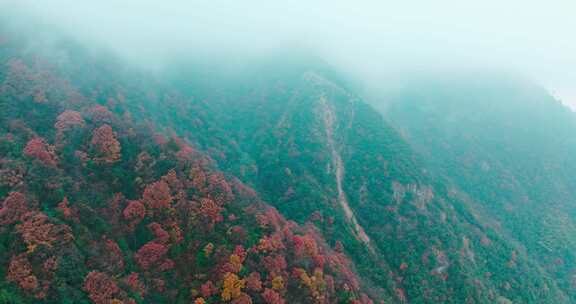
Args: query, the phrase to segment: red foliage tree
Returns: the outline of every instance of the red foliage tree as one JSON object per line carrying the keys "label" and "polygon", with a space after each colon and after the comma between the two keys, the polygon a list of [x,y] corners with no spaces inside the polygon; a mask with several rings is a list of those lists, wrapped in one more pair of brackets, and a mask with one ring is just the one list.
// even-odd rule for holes
{"label": "red foliage tree", "polygon": [[212,282],[213,281],[207,281],[206,283],[202,284],[200,289],[201,289],[202,296],[205,298],[209,298],[210,297],[213,295],[218,293],[218,289],[216,287]]}
{"label": "red foliage tree", "polygon": [[13,189],[18,186],[22,185],[24,177],[26,170],[23,164],[15,162],[10,161],[6,159],[0,159],[0,186],[5,186],[9,187]]}
{"label": "red foliage tree", "polygon": [[260,291],[262,289],[262,285],[260,273],[256,272],[252,272],[246,279],[246,286],[248,290],[256,292]]}
{"label": "red foliage tree", "polygon": [[169,187],[173,193],[177,193],[183,190],[184,186],[184,185],[180,180],[177,175],[175,170],[171,169],[167,174],[161,177],[161,179],[169,185]]}
{"label": "red foliage tree", "polygon": [[125,284],[133,291],[137,293],[142,297],[144,296],[145,292],[145,287],[143,283],[139,280],[139,276],[138,273],[132,272],[132,273],[123,279],[124,285]]}
{"label": "red foliage tree", "polygon": [[117,243],[113,240],[109,239],[105,239],[105,246],[108,263],[109,265],[113,266],[114,269],[123,270],[124,268],[124,262],[123,253],[121,249]]}
{"label": "red foliage tree", "polygon": [[264,257],[263,262],[265,269],[270,273],[275,275],[279,275],[283,274],[287,267],[287,263],[285,258],[283,255],[277,254],[278,255]]}
{"label": "red foliage tree", "polygon": [[56,270],[58,266],[57,260],[56,257],[49,257],[43,264],[43,270],[46,272],[51,272]]}
{"label": "red foliage tree", "polygon": [[35,289],[37,286],[37,278],[33,275],[32,271],[32,267],[25,254],[21,254],[12,258],[8,267],[7,280],[14,283],[18,284],[21,288],[26,289]]}
{"label": "red foliage tree", "polygon": [[134,257],[137,263],[141,268],[145,269],[149,269],[153,265],[157,263],[162,260],[165,254],[167,253],[168,249],[165,245],[152,241],[153,242],[149,242],[140,248]]}
{"label": "red foliage tree", "polygon": [[123,213],[124,219],[130,222],[130,227],[135,227],[142,220],[143,220],[146,215],[146,208],[143,203],[137,200],[131,200],[133,201],[128,201],[128,206],[124,209]]}
{"label": "red foliage tree", "polygon": [[0,210],[0,225],[9,225],[21,220],[22,216],[27,212],[27,208],[26,199],[23,193],[16,192],[10,192],[3,202],[2,207]]}
{"label": "red foliage tree", "polygon": [[223,220],[221,213],[224,209],[218,205],[212,200],[208,198],[202,198],[200,201],[200,206],[199,211],[202,216],[207,219],[210,227],[212,227],[214,224]]}
{"label": "red foliage tree", "polygon": [[99,304],[108,304],[113,303],[114,298],[114,294],[118,293],[120,290],[117,285],[109,276],[104,273],[96,271],[91,271],[86,277],[84,283],[84,290],[88,293],[89,297],[94,303]]}
{"label": "red foliage tree", "polygon": [[200,166],[198,165],[194,165],[190,168],[189,175],[189,185],[197,191],[204,194],[206,185],[207,178],[205,170]]}
{"label": "red foliage tree", "polygon": [[159,271],[162,272],[174,269],[175,265],[174,261],[170,259],[165,259],[160,265],[158,268]]}
{"label": "red foliage tree", "polygon": [[57,166],[57,158],[54,151],[54,147],[46,143],[45,140],[39,137],[37,137],[30,140],[24,148],[23,153],[26,156],[34,158],[38,160],[42,163],[48,166]]}
{"label": "red foliage tree", "polygon": [[258,250],[264,252],[270,252],[277,251],[285,249],[285,246],[281,236],[279,233],[276,233],[271,236],[265,236],[260,239],[258,244],[257,247]]}
{"label": "red foliage tree", "polygon": [[73,238],[72,232],[69,226],[63,224],[61,225],[55,225],[48,222],[48,216],[40,212],[29,212],[23,216],[23,223],[17,225],[16,230],[21,234],[24,241],[27,245],[30,252],[32,252],[41,244],[52,248],[55,242],[64,243],[72,240]]}
{"label": "red foliage tree", "polygon": [[88,110],[88,115],[93,121],[98,122],[112,122],[114,116],[112,112],[109,111],[107,107],[100,105],[96,105]]}
{"label": "red foliage tree", "polygon": [[165,230],[164,230],[160,224],[156,222],[152,222],[147,226],[155,236],[156,237],[155,241],[162,244],[167,244],[170,240],[170,234]]}
{"label": "red foliage tree", "polygon": [[184,240],[184,236],[182,230],[176,221],[172,221],[165,224],[170,228],[169,232],[172,239],[173,243],[179,243]]}
{"label": "red foliage tree", "polygon": [[20,286],[22,289],[29,290],[33,290],[37,288],[38,286],[38,280],[36,276],[32,275],[30,275],[20,281]]}
{"label": "red foliage tree", "polygon": [[210,174],[208,178],[208,189],[206,194],[213,198],[213,199],[217,204],[222,205],[231,201],[234,197],[232,190],[230,186],[221,172],[216,172]]}
{"label": "red foliage tree", "polygon": [[239,297],[235,299],[230,303],[235,304],[252,304],[252,300],[250,296],[249,295],[245,293],[241,293]]}
{"label": "red foliage tree", "polygon": [[[192,162],[197,156],[198,152],[192,147],[184,143],[180,142],[179,145],[180,145],[180,149],[175,155],[179,162],[184,164]],[[176,141],[179,142],[180,140]]]}
{"label": "red foliage tree", "polygon": [[280,295],[280,294],[275,291],[271,289],[266,288],[264,292],[261,294],[266,304],[283,304],[286,302],[285,301]]}
{"label": "red foliage tree", "polygon": [[71,208],[69,205],[69,200],[65,196],[64,199],[58,205],[56,209],[61,212],[64,218],[70,220],[74,220],[75,222],[79,222],[78,213],[78,212],[75,208]]}
{"label": "red foliage tree", "polygon": [[173,198],[171,195],[169,185],[165,182],[161,180],[153,183],[147,186],[144,191],[142,200],[148,208],[155,209],[169,207],[173,200]]}
{"label": "red foliage tree", "polygon": [[103,164],[110,164],[116,162],[120,160],[121,154],[121,148],[120,144],[116,138],[116,134],[110,125],[105,124],[100,127],[94,130],[92,136],[91,144],[93,148],[96,155],[93,159],[96,163]]}
{"label": "red foliage tree", "polygon": [[54,125],[56,129],[58,134],[61,135],[65,132],[72,129],[77,128],[82,128],[85,126],[85,122],[82,116],[79,112],[71,110],[66,110],[60,114],[57,118],[55,125]]}

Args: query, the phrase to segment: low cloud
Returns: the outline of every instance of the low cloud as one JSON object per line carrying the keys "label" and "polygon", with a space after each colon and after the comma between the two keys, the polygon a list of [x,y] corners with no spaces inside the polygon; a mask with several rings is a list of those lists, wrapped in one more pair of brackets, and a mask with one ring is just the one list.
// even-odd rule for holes
{"label": "low cloud", "polygon": [[232,56],[272,51],[290,45],[305,45],[313,49],[331,63],[368,81],[386,79],[409,71],[447,68],[500,68],[522,73],[536,79],[566,102],[576,102],[576,42],[574,38],[576,2],[569,0],[528,1],[522,0],[499,1],[495,0],[472,1],[450,0],[365,1],[272,1],[174,0],[170,1],[126,0],[76,1],[72,0],[18,1],[0,1],[0,8],[30,15],[48,24],[54,25],[86,41],[99,43],[138,63],[159,65],[176,57],[215,53]]}

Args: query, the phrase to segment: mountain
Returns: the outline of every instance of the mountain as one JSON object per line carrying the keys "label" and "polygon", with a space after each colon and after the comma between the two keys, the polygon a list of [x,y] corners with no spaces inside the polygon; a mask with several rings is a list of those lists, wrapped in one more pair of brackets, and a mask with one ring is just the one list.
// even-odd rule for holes
{"label": "mountain", "polygon": [[[570,303],[574,298],[569,285],[571,252],[557,251],[564,259],[553,268],[541,259],[558,257],[539,250],[538,232],[547,234],[543,242],[554,253],[571,240],[570,195],[570,115],[538,88],[501,79],[470,88],[460,83],[437,85],[432,81],[408,87],[386,98],[393,100],[382,114],[360,96],[350,81],[316,57],[288,52],[264,58],[235,61],[188,59],[156,74],[133,67],[112,55],[61,37],[45,39],[3,31],[0,40],[0,220],[0,303],[293,303]],[[553,129],[534,128],[525,133],[525,123],[535,122]],[[533,147],[536,134],[539,144],[533,154],[525,155],[526,147]],[[526,228],[537,223],[552,224],[544,230]],[[456,102],[473,95],[476,103]],[[547,219],[536,216],[545,206]],[[566,228],[552,220],[560,217]],[[517,115],[519,110],[536,117]],[[503,183],[501,176],[515,176]]]}
{"label": "mountain", "polygon": [[[28,41],[9,32],[2,35],[0,50],[0,265],[0,303],[276,303],[370,303],[369,290],[356,274],[353,264],[342,250],[329,246],[313,225],[299,225],[286,219],[237,178],[218,169],[218,163],[185,139],[156,126],[156,121],[144,120],[144,114],[157,112],[156,106],[168,106],[178,97],[153,80],[119,68],[117,62],[91,54],[65,40],[47,46],[59,51],[54,53],[29,47]],[[217,134],[206,125],[201,125],[207,137]],[[183,99],[177,102],[184,107],[191,100]],[[191,118],[200,121],[207,116],[199,114]],[[38,40],[30,43],[38,47]]]}
{"label": "mountain", "polygon": [[[406,121],[401,121],[396,114],[385,113],[386,120],[350,90],[340,78],[327,68],[300,61],[287,67],[272,63],[254,71],[241,71],[242,80],[216,81],[217,85],[203,99],[220,106],[216,110],[223,133],[233,137],[238,149],[244,152],[242,157],[254,170],[241,175],[285,215],[299,222],[321,218],[316,224],[323,232],[326,239],[342,241],[363,277],[400,301],[415,302],[468,302],[487,303],[512,301],[523,303],[567,303],[570,297],[562,282],[551,278],[548,272],[508,231],[501,229],[496,217],[473,199],[474,189],[464,188],[450,181],[449,176],[432,166],[425,150],[418,148],[412,139],[395,131],[401,127],[419,124],[423,130],[433,129],[436,124],[413,112],[412,107],[421,105],[436,110],[436,116],[444,118],[442,108],[425,100],[434,98],[435,90],[416,87],[406,89],[405,94],[420,94],[409,103],[399,96],[396,106],[403,107]],[[513,95],[521,103],[525,99],[540,100],[540,104],[557,106],[555,101],[542,98],[545,94],[534,85],[528,85]],[[178,74],[179,88],[194,88],[193,77]],[[482,90],[497,90],[510,80],[498,79]],[[338,229],[323,228],[326,215]],[[524,138],[512,134],[504,140],[520,142]],[[515,112],[495,110],[502,117],[514,116]],[[226,155],[221,158],[237,165],[239,159]],[[420,137],[434,142],[434,135]],[[462,91],[455,91],[456,96],[468,96]],[[567,120],[572,119],[569,112],[563,112]],[[182,133],[190,123],[183,123]],[[474,94],[482,99],[479,91]],[[467,133],[464,124],[461,131]],[[542,193],[549,191],[540,187]],[[566,126],[566,135],[571,126]]]}
{"label": "mountain", "polygon": [[542,88],[526,80],[510,76],[487,75],[480,77],[467,75],[458,80],[450,79],[412,83],[386,97],[386,106],[381,108],[385,115],[398,126],[411,144],[427,161],[436,173],[446,177],[452,185],[465,192],[476,210],[482,210],[492,221],[495,229],[505,235],[509,242],[518,244],[516,253],[524,254],[557,283],[562,292],[574,302],[575,249],[575,220],[574,205],[576,201],[574,171],[576,163],[576,142],[573,135],[576,125],[576,115],[552,97]]}

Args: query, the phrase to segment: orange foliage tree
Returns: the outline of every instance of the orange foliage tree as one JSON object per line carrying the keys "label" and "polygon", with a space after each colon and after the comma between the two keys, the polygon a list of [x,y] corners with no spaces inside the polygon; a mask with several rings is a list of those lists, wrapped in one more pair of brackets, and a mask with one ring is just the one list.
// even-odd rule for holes
{"label": "orange foliage tree", "polygon": [[232,273],[228,273],[224,276],[223,287],[221,296],[224,301],[229,301],[237,298],[241,296],[241,291],[244,287],[245,283],[244,280],[239,279],[237,275]]}

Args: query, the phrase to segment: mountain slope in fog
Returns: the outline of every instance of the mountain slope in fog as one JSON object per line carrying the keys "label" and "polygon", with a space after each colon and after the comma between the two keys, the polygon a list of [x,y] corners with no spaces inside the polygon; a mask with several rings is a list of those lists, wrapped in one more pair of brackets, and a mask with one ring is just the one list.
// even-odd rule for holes
{"label": "mountain slope in fog", "polygon": [[408,140],[424,157],[432,169],[439,175],[447,177],[450,183],[466,193],[470,202],[494,221],[493,227],[504,234],[510,241],[519,244],[518,248],[558,283],[559,287],[573,300],[576,269],[575,250],[575,197],[576,141],[574,134],[576,127],[576,115],[553,98],[542,89],[526,80],[498,75],[483,77],[469,75],[458,80],[439,80],[413,83],[387,97],[387,107],[382,111],[401,130]]}
{"label": "mountain slope in fog", "polygon": [[[176,104],[185,109],[192,101],[171,92],[157,82],[129,71],[120,69],[118,63],[106,58],[92,56],[85,50],[61,40],[50,54],[28,47],[27,41],[9,33],[1,33],[0,58],[0,303],[242,303],[373,303],[367,293],[377,300],[383,297],[360,280],[349,257],[339,247],[327,243],[313,225],[299,225],[286,219],[273,208],[261,200],[260,195],[237,178],[218,169],[218,163],[185,139],[167,131],[147,115],[160,110],[153,106]],[[209,141],[215,133],[206,125],[200,125]],[[200,121],[209,117],[200,113],[189,118]]]}
{"label": "mountain slope in fog", "polygon": [[[441,175],[427,173],[426,161],[413,152],[411,146],[375,111],[350,90],[343,80],[317,61],[312,64],[304,60],[291,63],[290,68],[278,63],[266,63],[263,68],[243,70],[242,81],[217,81],[216,86],[201,98],[216,106],[223,132],[232,137],[253,171],[246,170],[245,179],[263,193],[285,215],[300,222],[312,219],[328,240],[338,240],[344,243],[365,278],[402,299],[412,302],[452,302],[473,301],[486,304],[496,301],[541,302],[555,303],[568,301],[566,295],[532,257],[527,256],[521,245],[494,224],[494,218],[478,209],[464,192],[450,183]],[[346,208],[339,204],[339,162],[344,172],[341,182],[354,220],[347,216]],[[179,84],[182,92],[195,87],[194,81],[184,81]],[[369,244],[360,236],[355,222],[365,231]],[[340,228],[335,229],[325,224],[326,217]],[[177,79],[194,79],[184,73]],[[382,276],[382,268],[388,275]]]}
{"label": "mountain slope in fog", "polygon": [[[394,118],[392,124],[359,97],[345,80],[315,57],[285,55],[240,64],[185,63],[156,77],[131,68],[108,54],[98,54],[67,40],[57,40],[44,48],[6,33],[0,49],[0,120],[2,144],[2,216],[7,218],[1,229],[2,300],[9,303],[59,302],[132,303],[222,303],[370,303],[374,301],[409,303],[568,303],[571,297],[561,277],[549,278],[550,270],[528,248],[524,241],[497,222],[500,215],[485,209],[475,188],[453,183],[432,161],[430,156],[411,136],[409,142],[395,130],[413,123]],[[53,227],[62,235],[35,235],[37,225]],[[409,108],[405,115],[424,125],[428,121]],[[523,147],[525,138],[515,134],[511,139]],[[419,90],[418,100],[437,93]],[[528,90],[526,95],[539,100],[538,92]],[[504,157],[488,149],[493,160]]]}

